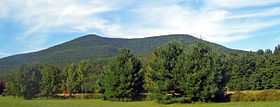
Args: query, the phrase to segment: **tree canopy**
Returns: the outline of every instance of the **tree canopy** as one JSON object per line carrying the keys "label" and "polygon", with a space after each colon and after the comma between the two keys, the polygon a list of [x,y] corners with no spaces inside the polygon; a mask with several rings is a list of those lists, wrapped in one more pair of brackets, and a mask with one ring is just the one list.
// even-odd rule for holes
{"label": "tree canopy", "polygon": [[222,101],[226,100],[227,91],[257,90],[274,89],[280,89],[280,45],[276,46],[274,51],[267,49],[265,50],[261,49],[255,52],[222,52],[208,44],[200,42],[187,46],[180,42],[174,41],[157,48],[152,53],[141,56],[137,56],[130,49],[121,49],[118,55],[102,63],[93,63],[92,60],[84,60],[64,66],[63,69],[53,65],[36,65],[32,64],[23,66],[19,69],[9,75],[5,81],[0,81],[0,94],[4,93],[6,95],[19,96],[28,99],[39,97],[55,97],[59,94],[65,92],[69,93],[70,97],[75,97],[75,94],[94,93],[100,93],[105,100],[119,100],[123,101],[138,100],[142,98],[149,98],[154,99],[161,103],[188,102],[199,102]]}

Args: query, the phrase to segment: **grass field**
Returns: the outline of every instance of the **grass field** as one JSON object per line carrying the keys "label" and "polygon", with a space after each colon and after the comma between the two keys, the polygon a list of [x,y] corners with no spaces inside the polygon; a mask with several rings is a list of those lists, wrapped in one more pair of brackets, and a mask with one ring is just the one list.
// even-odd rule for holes
{"label": "grass field", "polygon": [[158,103],[152,101],[132,102],[115,102],[99,100],[81,100],[77,99],[69,100],[24,100],[20,98],[8,97],[0,97],[0,107],[280,107],[280,102],[236,102],[226,103],[222,103],[196,104],[172,104],[168,105],[156,104]]}

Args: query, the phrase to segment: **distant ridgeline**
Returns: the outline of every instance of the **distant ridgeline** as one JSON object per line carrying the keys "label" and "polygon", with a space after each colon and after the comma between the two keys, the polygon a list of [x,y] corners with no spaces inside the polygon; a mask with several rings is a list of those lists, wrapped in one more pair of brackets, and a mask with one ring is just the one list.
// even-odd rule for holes
{"label": "distant ridgeline", "polygon": [[76,63],[82,60],[91,59],[95,61],[102,61],[110,58],[116,55],[120,48],[125,48],[129,49],[134,53],[138,55],[144,56],[152,52],[155,48],[165,44],[172,41],[179,41],[189,46],[197,42],[205,43],[214,48],[218,49],[222,52],[236,52],[238,53],[243,51],[234,50],[226,48],[220,45],[201,40],[189,35],[182,35],[176,34],[178,35],[166,35],[153,37],[134,39],[109,38],[102,37],[95,35],[87,35],[73,40],[41,51],[30,53],[18,55],[11,56],[4,58],[0,59],[0,73],[9,72],[14,69],[26,64],[50,64],[54,65],[63,66],[68,65],[66,64]]}
{"label": "distant ridgeline", "polygon": [[[76,97],[75,93],[97,93],[102,95],[105,100],[117,100],[124,101],[145,99],[143,98],[153,99],[161,103],[172,103],[177,102],[186,103],[197,102],[226,101],[230,100],[227,91],[257,90],[274,89],[280,89],[280,45],[276,47],[274,51],[270,50],[259,50],[256,52],[250,52],[230,49],[220,45],[198,39],[189,35],[167,35],[154,37],[135,39],[107,38],[101,37],[94,35],[88,35],[38,52],[7,57],[0,60],[0,73],[7,73],[10,75],[5,75],[4,82],[7,83],[2,90],[5,88],[4,94],[8,95],[21,96],[27,99],[39,97],[57,97],[59,93],[64,93],[63,97]],[[272,97],[276,99],[280,96],[276,97]]]}

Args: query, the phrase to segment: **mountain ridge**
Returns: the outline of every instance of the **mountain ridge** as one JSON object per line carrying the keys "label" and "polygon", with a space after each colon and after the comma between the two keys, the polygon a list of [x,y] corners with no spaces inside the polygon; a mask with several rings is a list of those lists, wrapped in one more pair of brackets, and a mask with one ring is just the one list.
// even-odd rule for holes
{"label": "mountain ridge", "polygon": [[51,64],[62,65],[76,62],[85,59],[90,59],[99,60],[112,57],[117,54],[118,50],[121,48],[127,48],[131,50],[136,54],[139,55],[147,54],[153,51],[155,48],[172,41],[178,41],[182,42],[187,45],[190,45],[196,42],[203,42],[208,44],[222,51],[229,52],[237,52],[242,50],[236,50],[224,47],[224,46],[199,39],[191,35],[185,34],[175,34],[155,36],[151,37],[126,39],[128,38],[111,38],[99,36],[95,34],[87,34],[87,35],[56,45],[46,49],[35,52],[28,53],[15,55],[6,57],[0,59],[0,72],[9,70],[15,68],[17,68],[22,65],[27,64]]}

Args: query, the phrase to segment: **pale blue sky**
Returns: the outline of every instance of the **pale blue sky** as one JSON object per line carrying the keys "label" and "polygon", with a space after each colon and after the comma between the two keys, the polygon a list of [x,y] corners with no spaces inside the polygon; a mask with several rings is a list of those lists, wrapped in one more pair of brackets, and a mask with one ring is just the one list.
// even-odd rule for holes
{"label": "pale blue sky", "polygon": [[0,57],[41,50],[90,33],[96,34],[107,37],[138,38],[168,34],[191,34],[197,37],[201,35],[203,39],[213,42],[218,43],[230,48],[247,50],[268,49],[272,49],[278,44],[280,44],[280,0],[0,0]]}

